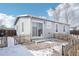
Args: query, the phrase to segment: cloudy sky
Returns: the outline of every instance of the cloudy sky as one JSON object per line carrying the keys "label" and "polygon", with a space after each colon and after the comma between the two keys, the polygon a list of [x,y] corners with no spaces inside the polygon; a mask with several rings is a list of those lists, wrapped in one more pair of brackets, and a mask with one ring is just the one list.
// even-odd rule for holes
{"label": "cloudy sky", "polygon": [[15,19],[16,16],[26,14],[30,14],[36,16],[43,16],[48,17],[47,9],[48,10],[50,8],[54,8],[58,6],[60,4],[55,3],[51,3],[47,4],[48,3],[40,4],[34,4],[30,3],[32,4],[28,3],[30,4],[26,3],[0,3],[0,25],[4,25],[8,27],[12,27],[13,23],[14,23]]}
{"label": "cloudy sky", "polygon": [[[46,16],[44,17],[51,18],[49,17],[50,15],[48,12],[48,11],[50,8],[54,9],[58,6],[60,5],[57,3],[41,3],[43,4],[38,3],[40,4],[36,3],[37,4],[31,3],[0,3],[0,25],[5,25],[7,27],[13,27],[13,25],[15,21],[16,16],[26,14],[30,14],[36,16]],[[76,5],[72,4],[70,5],[72,5],[70,9],[70,13],[69,11],[70,15],[70,19],[68,19],[71,20],[70,22],[72,21],[72,26],[73,24],[75,27],[75,25],[79,26],[79,4],[74,4]],[[63,20],[64,14],[63,16],[63,11],[61,11],[62,16],[61,21],[61,22],[65,21]],[[73,22],[72,20],[71,19],[73,19]],[[61,5],[60,7],[62,7]],[[74,13],[73,14],[73,12],[74,12]],[[74,17],[75,18],[73,18],[73,17]]]}
{"label": "cloudy sky", "polygon": [[[68,22],[71,26],[72,27],[79,26],[79,3],[70,3],[69,6],[68,10],[65,9],[63,4],[61,4],[56,7],[57,9],[55,10],[60,10],[59,17],[59,19],[57,21],[61,22],[66,23],[66,15],[65,15],[67,12],[68,16]],[[53,10],[51,9],[50,8],[49,13],[49,15],[53,17],[52,19],[54,19],[53,14],[55,13],[51,11],[50,10]]]}

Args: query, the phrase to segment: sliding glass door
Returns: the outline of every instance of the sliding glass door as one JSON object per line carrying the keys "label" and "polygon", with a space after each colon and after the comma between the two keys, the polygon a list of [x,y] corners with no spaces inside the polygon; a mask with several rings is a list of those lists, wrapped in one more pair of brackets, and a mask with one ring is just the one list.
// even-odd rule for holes
{"label": "sliding glass door", "polygon": [[42,23],[32,22],[32,37],[41,37],[43,34],[43,24]]}

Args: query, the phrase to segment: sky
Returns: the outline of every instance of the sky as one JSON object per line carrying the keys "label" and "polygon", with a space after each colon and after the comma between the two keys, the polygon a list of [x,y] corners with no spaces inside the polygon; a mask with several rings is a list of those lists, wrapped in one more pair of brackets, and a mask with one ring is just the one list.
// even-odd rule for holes
{"label": "sky", "polygon": [[16,19],[15,20],[16,16],[25,14],[29,14],[35,16],[43,16],[48,18],[48,12],[47,12],[50,8],[54,8],[53,9],[59,5],[60,4],[54,3],[0,3],[0,25],[5,25],[7,27],[14,27],[14,23]]}
{"label": "sky", "polygon": [[0,3],[0,13],[2,13],[15,16],[25,14],[30,14],[38,16],[48,16],[47,11],[49,8],[54,8],[59,5],[56,3]]}
{"label": "sky", "polygon": [[[50,16],[48,11],[50,8],[54,9],[60,4],[58,3],[0,3],[0,25],[5,25],[7,27],[13,27],[14,25],[15,19],[16,21],[16,16],[21,15],[29,14],[35,16],[43,16],[48,18],[49,19],[50,18],[52,20]],[[77,16],[73,22],[73,24],[79,25],[78,20],[79,22],[78,18],[79,20],[78,16],[79,17],[78,13],[79,15],[79,4],[76,4],[75,8],[73,5],[73,11],[74,10],[76,10],[76,12],[74,11],[75,12],[74,15]],[[72,8],[70,8],[70,12],[71,10]],[[62,22],[63,22],[62,18],[61,21]],[[63,13],[62,11],[61,14]],[[61,7],[62,7],[62,6],[61,5]],[[62,16],[63,18],[63,15]]]}
{"label": "sky", "polygon": [[[16,16],[21,15],[29,14],[35,16],[43,16],[49,18],[50,18],[50,16],[48,12],[48,11],[50,8],[54,9],[61,3],[0,3],[0,25],[5,25],[7,27],[13,27],[14,25],[15,19],[16,21]],[[73,9],[75,13],[73,14],[76,16],[77,16],[73,22],[73,24],[79,25],[78,20],[79,22],[78,18],[79,20],[78,16],[79,17],[78,13],[79,15],[79,4],[76,4],[75,7],[72,5],[73,7],[74,8],[70,8],[70,12],[71,10],[72,9]],[[62,18],[61,21],[62,22],[63,22]],[[63,13],[62,11],[61,13]],[[62,6],[61,5],[61,7],[62,7]],[[73,13],[71,13],[71,14],[72,14]],[[63,15],[62,16],[63,18]]]}

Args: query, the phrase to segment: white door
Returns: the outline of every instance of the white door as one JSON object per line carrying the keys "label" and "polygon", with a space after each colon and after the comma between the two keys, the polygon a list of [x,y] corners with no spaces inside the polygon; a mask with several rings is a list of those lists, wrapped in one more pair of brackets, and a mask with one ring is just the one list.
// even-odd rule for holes
{"label": "white door", "polygon": [[8,47],[10,47],[14,46],[14,38],[12,37],[7,37],[8,43]]}

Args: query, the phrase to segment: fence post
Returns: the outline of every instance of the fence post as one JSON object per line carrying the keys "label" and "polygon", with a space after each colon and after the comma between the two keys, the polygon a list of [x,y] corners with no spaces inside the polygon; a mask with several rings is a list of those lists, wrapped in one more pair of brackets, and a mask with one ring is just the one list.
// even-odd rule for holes
{"label": "fence post", "polygon": [[64,46],[62,44],[62,56],[64,56]]}
{"label": "fence post", "polygon": [[16,45],[16,40],[15,42],[16,38],[14,35],[14,45]]}
{"label": "fence post", "polygon": [[6,48],[8,46],[7,35],[6,37]]}
{"label": "fence post", "polygon": [[1,39],[1,45],[3,45],[2,40],[2,36]]}
{"label": "fence post", "polygon": [[14,36],[14,45],[17,45],[18,44],[17,40],[17,36]]}

